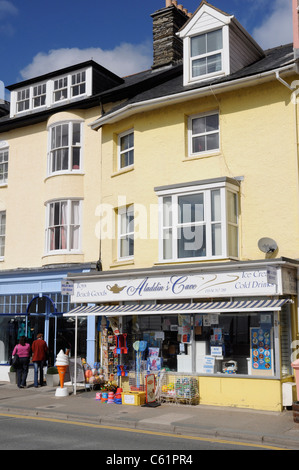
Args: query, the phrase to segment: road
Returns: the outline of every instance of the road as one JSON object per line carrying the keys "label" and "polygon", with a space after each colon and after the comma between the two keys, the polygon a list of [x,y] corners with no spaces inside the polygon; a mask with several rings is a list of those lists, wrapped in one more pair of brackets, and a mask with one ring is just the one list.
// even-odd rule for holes
{"label": "road", "polygon": [[[34,417],[26,417],[10,414],[1,414],[0,419],[0,450],[93,450],[104,451],[101,464],[114,465],[119,463],[114,460],[110,461],[104,460],[109,458],[118,459],[125,455],[130,458],[130,450],[135,457],[137,451],[146,451],[140,454],[140,462],[131,463],[136,469],[145,460],[152,465],[171,464],[177,464],[181,460],[180,465],[192,466],[199,463],[198,451],[203,450],[281,450],[277,447],[249,444],[219,439],[182,436],[156,432],[127,429],[76,422]],[[172,460],[171,454],[179,455],[176,462]],[[170,455],[167,459],[165,450]]]}

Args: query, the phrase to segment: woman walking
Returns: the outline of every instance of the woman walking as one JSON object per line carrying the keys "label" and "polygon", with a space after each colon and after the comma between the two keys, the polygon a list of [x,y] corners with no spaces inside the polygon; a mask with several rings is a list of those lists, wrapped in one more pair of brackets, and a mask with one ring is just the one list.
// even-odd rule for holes
{"label": "woman walking", "polygon": [[26,388],[26,380],[27,378],[29,365],[31,348],[30,349],[30,344],[26,342],[25,336],[21,336],[19,340],[19,344],[15,346],[12,355],[18,354],[19,358],[19,364],[17,368],[17,382],[18,388]]}

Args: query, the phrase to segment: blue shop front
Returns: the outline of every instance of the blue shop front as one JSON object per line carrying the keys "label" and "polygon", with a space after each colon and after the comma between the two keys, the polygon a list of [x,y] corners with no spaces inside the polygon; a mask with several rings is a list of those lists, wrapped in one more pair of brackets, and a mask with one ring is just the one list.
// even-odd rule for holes
{"label": "blue shop front", "polygon": [[[94,265],[90,264],[64,265],[35,269],[21,269],[2,271],[0,277],[0,381],[7,381],[13,348],[18,343],[20,336],[25,336],[30,344],[35,340],[38,333],[43,333],[49,348],[49,365],[54,365],[56,354],[60,349],[70,349],[72,355],[74,346],[75,326],[73,319],[63,317],[63,313],[67,312],[77,304],[71,304],[71,299],[69,295],[63,293],[62,284],[68,272],[87,273],[94,269]],[[78,340],[78,349],[81,355],[86,357],[88,348],[87,331],[89,329],[92,335],[92,343],[94,339],[94,329],[87,327],[88,319],[82,319]]]}

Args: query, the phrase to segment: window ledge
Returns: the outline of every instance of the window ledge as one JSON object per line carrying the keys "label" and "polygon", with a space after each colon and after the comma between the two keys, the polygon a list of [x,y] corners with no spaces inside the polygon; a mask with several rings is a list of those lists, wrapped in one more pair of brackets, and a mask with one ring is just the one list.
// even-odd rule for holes
{"label": "window ledge", "polygon": [[135,263],[135,261],[133,260],[127,260],[125,261],[117,261],[113,262],[110,266],[110,268],[119,267],[129,265],[134,265]]}
{"label": "window ledge", "polygon": [[127,167],[117,171],[118,172],[114,172],[111,176],[111,178],[124,174],[130,172],[134,170],[134,166],[129,166],[131,167]]}
{"label": "window ledge", "polygon": [[51,256],[68,255],[83,255],[83,252],[81,251],[76,251],[58,250],[54,251],[54,249],[52,252],[46,253],[41,257],[44,258]]}
{"label": "window ledge", "polygon": [[204,152],[201,154],[191,155],[183,158],[182,161],[185,162],[201,159],[206,158],[218,156],[222,156],[222,152],[220,150],[216,150],[212,152]]}
{"label": "window ledge", "polygon": [[44,180],[45,181],[52,178],[62,176],[72,176],[76,175],[83,176],[85,175],[85,172],[81,171],[67,171],[63,172],[59,172],[49,175],[46,176]]}
{"label": "window ledge", "polygon": [[203,259],[203,258],[184,259],[172,260],[164,260],[153,263],[156,266],[172,265],[185,264],[203,263],[202,264],[209,262],[213,262],[217,263],[218,262],[222,262],[239,261],[240,259],[236,257],[227,257],[207,258]]}

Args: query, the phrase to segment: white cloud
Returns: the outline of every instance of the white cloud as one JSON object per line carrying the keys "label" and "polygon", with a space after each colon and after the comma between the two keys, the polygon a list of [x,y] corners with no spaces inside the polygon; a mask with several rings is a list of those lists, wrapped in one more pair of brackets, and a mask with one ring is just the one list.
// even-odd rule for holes
{"label": "white cloud", "polygon": [[123,43],[111,50],[103,50],[99,48],[89,48],[85,49],[73,48],[68,48],[51,50],[47,53],[40,52],[34,57],[32,62],[28,65],[20,72],[23,79],[28,79],[72,65],[92,59],[93,60],[109,70],[120,76],[126,76],[149,68],[152,64],[152,45],[149,43],[138,45],[134,45],[127,43]]}
{"label": "white cloud", "polygon": [[5,0],[0,0],[0,19],[2,19],[7,16],[10,15],[15,15],[18,13],[18,9],[12,4],[12,2]]}
{"label": "white cloud", "polygon": [[288,0],[275,0],[271,5],[271,9],[270,14],[260,26],[254,29],[252,35],[261,47],[265,49],[293,42],[292,27],[292,1]]}
{"label": "white cloud", "polygon": [[18,13],[18,9],[10,2],[6,0],[0,0],[0,35],[3,36],[11,37],[14,35],[15,31],[14,27],[11,24],[8,20],[8,17],[12,16],[16,16]]}

